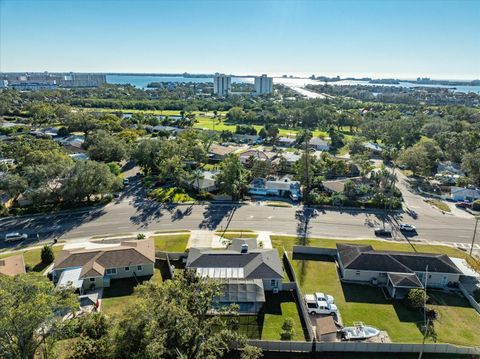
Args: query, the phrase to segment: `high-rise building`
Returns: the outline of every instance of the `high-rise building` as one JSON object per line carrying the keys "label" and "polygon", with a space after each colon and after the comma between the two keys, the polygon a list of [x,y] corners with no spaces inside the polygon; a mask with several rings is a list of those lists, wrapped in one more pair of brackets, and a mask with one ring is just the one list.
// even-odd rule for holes
{"label": "high-rise building", "polygon": [[214,77],[214,94],[218,96],[226,96],[231,90],[231,77],[224,74],[222,74],[216,73]]}
{"label": "high-rise building", "polygon": [[273,92],[273,79],[265,74],[261,75],[263,76],[259,76],[255,77],[254,85],[255,89],[254,95],[255,94],[256,95],[269,94]]}

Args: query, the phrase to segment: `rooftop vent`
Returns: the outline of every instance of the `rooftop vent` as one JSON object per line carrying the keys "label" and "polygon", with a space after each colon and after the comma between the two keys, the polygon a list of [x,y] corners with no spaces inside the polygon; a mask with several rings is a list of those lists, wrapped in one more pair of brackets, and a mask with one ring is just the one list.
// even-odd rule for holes
{"label": "rooftop vent", "polygon": [[248,244],[242,244],[241,247],[241,252],[242,254],[247,253],[248,253],[248,248],[249,248]]}

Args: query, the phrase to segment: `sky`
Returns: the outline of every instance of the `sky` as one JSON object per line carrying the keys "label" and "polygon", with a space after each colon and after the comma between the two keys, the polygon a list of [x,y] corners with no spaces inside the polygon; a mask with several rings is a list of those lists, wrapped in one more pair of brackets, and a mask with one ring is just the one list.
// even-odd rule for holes
{"label": "sky", "polygon": [[165,1],[143,0],[0,0],[0,71],[52,71],[163,73],[207,73],[220,72],[238,74],[300,75],[353,76],[412,78],[423,76],[439,79],[480,79],[480,0],[399,0],[310,1],[224,0]]}

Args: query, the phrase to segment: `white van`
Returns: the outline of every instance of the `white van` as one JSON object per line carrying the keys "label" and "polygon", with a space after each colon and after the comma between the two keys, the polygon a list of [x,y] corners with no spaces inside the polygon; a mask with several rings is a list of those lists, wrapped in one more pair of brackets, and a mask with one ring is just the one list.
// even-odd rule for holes
{"label": "white van", "polygon": [[20,241],[24,240],[28,238],[28,235],[24,233],[13,232],[15,233],[9,233],[5,235],[5,242],[9,242]]}

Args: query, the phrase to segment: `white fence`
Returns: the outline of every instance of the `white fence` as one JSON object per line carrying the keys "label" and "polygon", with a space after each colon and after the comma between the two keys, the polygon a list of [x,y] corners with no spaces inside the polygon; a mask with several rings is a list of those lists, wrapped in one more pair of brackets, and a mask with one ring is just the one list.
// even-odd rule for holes
{"label": "white fence", "polygon": [[[256,346],[266,351],[299,352],[364,352],[387,353],[419,353],[422,349],[422,344],[385,343],[342,342],[329,343],[323,342],[316,342],[272,341],[250,340],[247,342],[251,345]],[[422,351],[426,353],[443,354],[474,355],[480,355],[480,348],[476,347],[463,347],[450,344],[425,344]]]}
{"label": "white fence", "polygon": [[463,294],[469,302],[472,307],[479,313],[480,313],[480,304],[476,302],[476,301],[470,293],[466,290],[464,286],[460,283],[459,286],[459,288]]}

